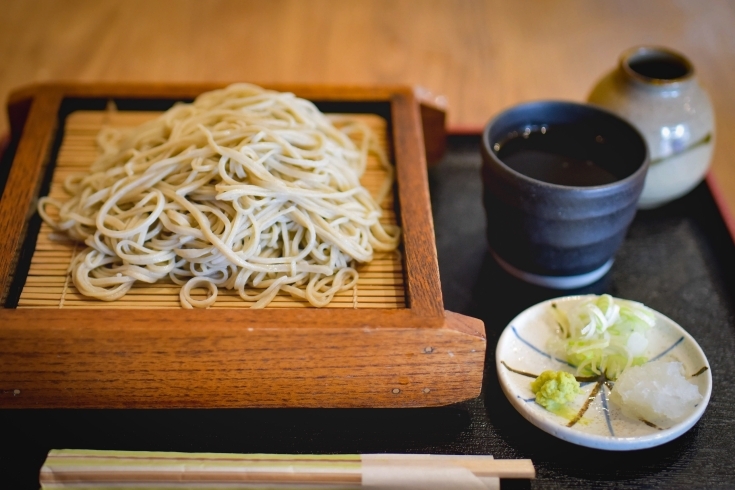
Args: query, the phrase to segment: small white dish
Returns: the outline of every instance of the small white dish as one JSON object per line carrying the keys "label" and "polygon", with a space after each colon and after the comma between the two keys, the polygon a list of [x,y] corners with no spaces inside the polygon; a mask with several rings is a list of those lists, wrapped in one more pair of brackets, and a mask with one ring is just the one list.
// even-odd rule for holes
{"label": "small white dish", "polygon": [[[521,371],[537,375],[546,370],[563,370],[574,374],[574,368],[565,361],[546,353],[549,340],[557,335],[557,326],[551,311],[551,303],[562,304],[566,307],[592,296],[569,296],[541,302],[529,308],[513,319],[500,336],[496,350],[496,367],[501,387],[512,405],[529,421],[544,431],[569,442],[593,448],[609,450],[636,450],[660,445],[676,438],[691,428],[702,416],[710,399],[712,388],[712,377],[707,358],[697,343],[679,324],[655,311],[656,327],[650,330],[646,356],[650,360],[678,361],[682,363],[687,376],[691,376],[705,368],[703,372],[689,379],[698,386],[703,399],[684,420],[668,428],[653,427],[640,420],[630,418],[622,414],[621,410],[609,401],[609,389],[604,383],[580,421],[571,427],[567,426],[569,420],[550,412],[535,402],[535,396],[530,389],[533,378],[512,371]],[[576,411],[580,409],[597,383],[582,383],[582,393],[569,407]]]}

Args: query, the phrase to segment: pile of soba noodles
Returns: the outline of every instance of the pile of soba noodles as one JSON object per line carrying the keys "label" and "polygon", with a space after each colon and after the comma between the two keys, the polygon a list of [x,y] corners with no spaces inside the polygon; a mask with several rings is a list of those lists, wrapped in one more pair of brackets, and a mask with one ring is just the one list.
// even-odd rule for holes
{"label": "pile of soba noodles", "polygon": [[[282,290],[317,307],[328,305],[336,293],[354,287],[359,276],[353,265],[370,261],[375,251],[389,251],[398,247],[400,228],[378,222],[382,212],[378,203],[391,189],[393,172],[374,135],[363,125],[349,122],[337,127],[308,100],[246,84],[237,84],[199,96],[192,104],[178,104],[154,120],[126,133],[110,130],[102,131],[97,140],[104,152],[87,174],[71,176],[64,184],[71,199],[63,203],[50,198],[41,198],[38,211],[49,225],[88,246],[71,262],[71,278],[81,294],[107,301],[119,300],[138,280],[150,284],[167,277],[179,286],[182,307],[209,307],[216,301],[218,288],[234,289],[255,307],[264,307]],[[370,152],[385,166],[389,176],[376,199],[359,183]],[[209,290],[204,300],[191,294],[194,288]]]}

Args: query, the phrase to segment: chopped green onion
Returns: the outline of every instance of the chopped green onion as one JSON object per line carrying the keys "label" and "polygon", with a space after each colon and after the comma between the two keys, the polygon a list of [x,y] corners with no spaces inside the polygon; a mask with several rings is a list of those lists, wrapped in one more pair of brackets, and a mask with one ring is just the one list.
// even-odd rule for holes
{"label": "chopped green onion", "polygon": [[614,298],[609,295],[603,295],[581,302],[567,311],[562,311],[556,304],[552,305],[553,314],[561,330],[562,346],[568,362],[577,367],[577,375],[599,375],[604,373],[607,378],[614,380],[629,366],[646,362],[643,356],[648,344],[647,331],[655,325],[655,317],[652,311],[640,303]]}

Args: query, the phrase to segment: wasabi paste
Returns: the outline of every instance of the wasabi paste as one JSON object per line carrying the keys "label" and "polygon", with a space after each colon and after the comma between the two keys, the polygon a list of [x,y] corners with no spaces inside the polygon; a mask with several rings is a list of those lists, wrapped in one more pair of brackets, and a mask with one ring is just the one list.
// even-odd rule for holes
{"label": "wasabi paste", "polygon": [[542,373],[532,382],[531,387],[532,391],[536,396],[536,403],[544,407],[548,410],[559,415],[566,416],[567,409],[566,405],[570,402],[581,392],[579,383],[572,374],[561,371],[555,371],[547,370]]}

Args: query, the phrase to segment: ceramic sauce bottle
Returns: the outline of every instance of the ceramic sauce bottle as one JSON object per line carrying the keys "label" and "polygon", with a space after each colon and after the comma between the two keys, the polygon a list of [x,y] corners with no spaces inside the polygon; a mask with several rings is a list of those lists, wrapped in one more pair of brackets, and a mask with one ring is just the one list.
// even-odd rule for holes
{"label": "ceramic sauce bottle", "polygon": [[606,108],[630,121],[641,131],[649,148],[650,166],[638,207],[644,209],[657,207],[686,194],[702,181],[710,165],[714,144],[714,113],[710,99],[696,79],[693,65],[683,55],[667,49],[658,47],[635,47],[621,54],[619,66],[601,79],[588,96],[589,102]]}

